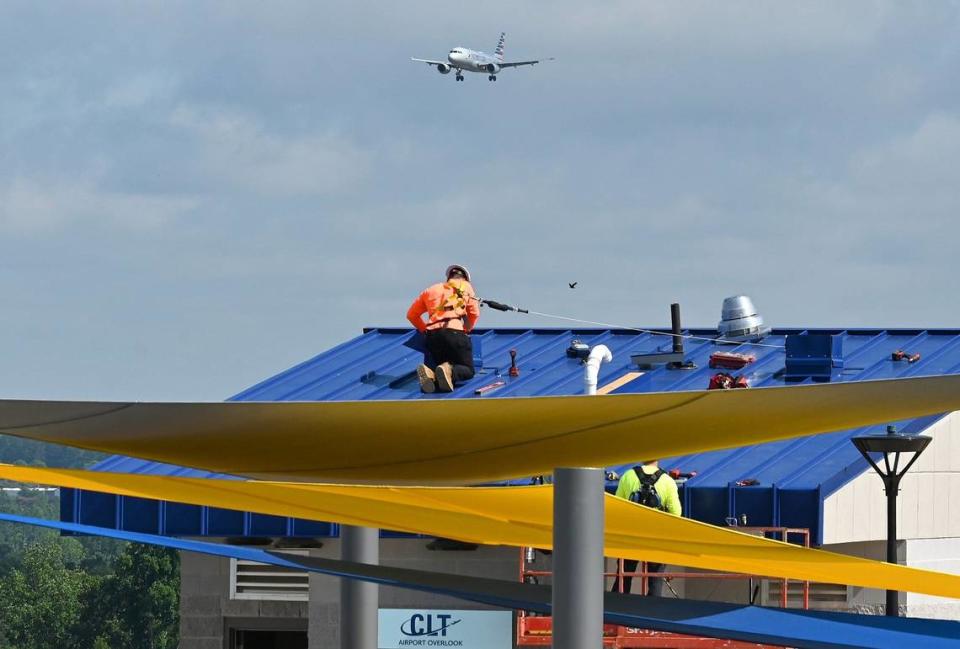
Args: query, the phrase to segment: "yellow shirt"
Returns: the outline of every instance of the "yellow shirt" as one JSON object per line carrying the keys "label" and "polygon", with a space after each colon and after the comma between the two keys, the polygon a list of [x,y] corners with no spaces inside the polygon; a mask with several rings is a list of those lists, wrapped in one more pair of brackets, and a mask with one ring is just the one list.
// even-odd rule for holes
{"label": "yellow shirt", "polygon": [[[679,517],[682,512],[676,481],[665,471],[654,485],[664,510]],[[640,480],[634,469],[630,469],[621,476],[615,496],[629,500],[630,495],[641,488]],[[655,466],[643,465],[642,469],[645,474],[651,475],[658,470]]]}

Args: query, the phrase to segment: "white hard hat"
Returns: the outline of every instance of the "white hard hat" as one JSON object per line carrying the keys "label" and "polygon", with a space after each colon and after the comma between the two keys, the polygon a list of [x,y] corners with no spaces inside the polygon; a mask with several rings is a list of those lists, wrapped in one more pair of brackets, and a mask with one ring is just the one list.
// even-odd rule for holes
{"label": "white hard hat", "polygon": [[458,270],[462,271],[467,281],[471,281],[470,271],[464,266],[459,264],[455,264],[447,267],[446,271],[445,276],[448,280],[453,270]]}

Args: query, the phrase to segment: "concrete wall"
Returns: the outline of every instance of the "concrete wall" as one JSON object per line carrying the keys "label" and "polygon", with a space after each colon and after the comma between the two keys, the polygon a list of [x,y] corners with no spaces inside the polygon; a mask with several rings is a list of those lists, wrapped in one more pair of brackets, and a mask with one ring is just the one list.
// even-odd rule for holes
{"label": "concrete wall", "polygon": [[[380,546],[381,564],[407,568],[507,580],[518,580],[519,552],[516,548],[505,548],[480,546],[476,551],[431,551],[424,548],[430,539],[382,539]],[[309,649],[339,649],[338,623],[339,619],[339,578],[310,574],[309,631]],[[397,588],[380,587],[380,608],[437,608],[486,610],[492,608],[453,598]],[[331,539],[321,549],[312,551],[312,555],[339,559],[339,539]],[[549,569],[549,560],[541,554],[538,558],[538,568]]]}
{"label": "concrete wall", "polygon": [[[960,539],[954,538],[939,539],[915,539],[898,542],[898,562],[914,567],[951,573],[960,574]],[[931,618],[960,620],[960,601],[950,598],[942,598],[919,594],[902,592],[899,597],[900,615]],[[883,614],[885,610],[885,591],[849,586],[848,591],[848,611],[862,613]],[[882,561],[886,558],[886,541],[859,542],[824,546],[825,550]]]}
{"label": "concrete wall", "polygon": [[186,552],[181,552],[180,649],[225,649],[227,628],[232,625],[250,629],[307,630],[308,602],[241,600],[230,600],[230,559]]}
{"label": "concrete wall", "polygon": [[[224,649],[227,645],[227,630],[231,625],[249,629],[308,630],[309,649],[339,649],[339,578],[310,574],[310,602],[230,599],[230,559],[181,552],[181,649]],[[425,548],[430,539],[382,539],[380,549],[382,564],[416,569],[509,580],[518,580],[519,549],[480,546],[476,551],[430,551]],[[380,608],[419,608],[490,609],[485,606],[447,597],[397,588],[380,587]],[[322,548],[310,550],[311,555],[336,559],[340,557],[339,539],[328,539]],[[538,555],[537,568],[547,570],[551,568],[548,556]]]}
{"label": "concrete wall", "polygon": [[[860,613],[881,615],[885,612],[886,598],[886,591],[854,586],[849,586],[847,590],[847,606],[841,610]],[[836,553],[879,561],[885,561],[886,555],[886,538],[882,540],[853,542],[839,544],[825,545],[822,549]],[[905,542],[898,542],[898,562],[905,563]],[[905,595],[901,594],[900,598],[901,608],[905,605]]]}
{"label": "concrete wall", "polygon": [[[945,539],[928,539],[910,540],[905,543],[905,552],[907,564],[915,567],[951,573],[960,574],[960,538],[947,538]],[[905,596],[906,614],[912,616],[945,619],[960,620],[960,601],[950,598],[942,598],[908,592]]]}

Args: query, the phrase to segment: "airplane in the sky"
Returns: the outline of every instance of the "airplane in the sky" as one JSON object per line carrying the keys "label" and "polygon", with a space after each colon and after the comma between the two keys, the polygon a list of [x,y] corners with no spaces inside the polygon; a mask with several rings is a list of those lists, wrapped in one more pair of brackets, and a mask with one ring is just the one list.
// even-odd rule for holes
{"label": "airplane in the sky", "polygon": [[423,62],[436,67],[441,74],[447,74],[452,70],[456,71],[455,80],[463,81],[463,71],[482,73],[488,73],[488,81],[496,81],[497,74],[501,69],[537,64],[541,60],[534,60],[511,62],[505,62],[503,56],[505,37],[505,32],[500,35],[498,44],[493,55],[462,47],[455,47],[448,53],[447,61],[440,61],[414,58],[410,59],[417,62]]}

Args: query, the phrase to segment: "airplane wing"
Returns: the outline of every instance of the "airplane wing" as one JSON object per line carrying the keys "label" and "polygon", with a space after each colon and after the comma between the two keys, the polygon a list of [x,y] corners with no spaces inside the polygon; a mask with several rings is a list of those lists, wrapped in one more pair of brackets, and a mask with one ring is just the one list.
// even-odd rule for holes
{"label": "airplane wing", "polygon": [[[498,65],[502,68],[506,68],[523,66],[528,65],[534,65],[542,61],[540,60],[531,60],[529,61],[507,62],[501,63]],[[546,61],[554,60],[553,57],[546,59],[541,60]]]}
{"label": "airplane wing", "polygon": [[411,60],[417,62],[423,62],[433,66],[446,65],[452,65],[446,61],[427,60],[425,59],[415,58],[411,57]]}

